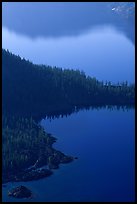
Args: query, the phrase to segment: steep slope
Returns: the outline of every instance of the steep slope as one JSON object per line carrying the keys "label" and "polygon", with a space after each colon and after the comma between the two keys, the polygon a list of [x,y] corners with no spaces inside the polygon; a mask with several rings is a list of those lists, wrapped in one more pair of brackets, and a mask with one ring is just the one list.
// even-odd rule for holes
{"label": "steep slope", "polygon": [[123,105],[134,104],[134,85],[128,85],[127,82],[115,85],[113,85],[109,82],[105,84],[95,79],[85,75],[85,73],[78,70],[68,70],[59,68],[41,65],[35,65],[30,62],[20,58],[19,56],[14,55],[7,51],[2,50],[2,102],[3,114],[10,114],[28,116],[37,116],[44,115],[48,113],[52,113],[57,111],[64,110],[71,108],[75,106],[98,105],[110,104],[113,105]]}

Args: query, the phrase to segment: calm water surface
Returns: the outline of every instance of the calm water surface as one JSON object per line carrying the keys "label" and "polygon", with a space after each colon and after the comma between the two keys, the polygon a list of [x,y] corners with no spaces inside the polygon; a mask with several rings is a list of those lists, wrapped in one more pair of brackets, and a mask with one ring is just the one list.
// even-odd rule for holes
{"label": "calm water surface", "polygon": [[21,201],[73,201],[134,201],[135,194],[134,189],[135,170],[134,165],[135,160],[134,156],[135,150],[134,146],[135,138],[134,131],[135,127],[134,120],[134,110],[113,110],[102,109],[98,110],[83,110],[69,116],[52,120],[48,119],[42,119],[41,124],[45,130],[51,133],[59,139],[55,142],[54,147],[69,155],[77,156],[78,160],[68,164],[62,164],[58,170],[54,170],[54,174],[50,177],[37,181],[9,184],[3,188],[3,201],[18,201],[18,199],[10,198],[7,197],[7,190],[12,187],[21,184],[23,184],[32,190],[34,194],[34,198],[30,200],[26,199],[21,199]]}
{"label": "calm water surface", "polygon": [[[135,139],[134,130],[135,126],[134,121],[134,110],[127,110],[129,111],[100,109],[101,110],[83,110],[73,114],[68,117],[59,118],[54,120],[44,119],[40,122],[46,131],[51,133],[58,138],[57,142],[53,146],[66,154],[78,157],[78,160],[68,164],[60,165],[60,170],[54,170],[54,174],[50,177],[41,180],[24,183],[10,183],[5,187],[3,187],[3,201],[19,202],[17,199],[7,197],[7,192],[11,187],[23,184],[29,188],[34,192],[34,196],[32,200],[22,199],[20,201],[97,201],[134,201],[134,160],[135,162],[134,153],[135,152],[134,145]],[[93,76],[100,80],[108,80],[114,82],[123,81],[134,82],[135,58],[134,33],[134,24],[123,19],[118,16],[114,17],[113,13],[102,13],[97,9],[98,13],[92,12],[86,8],[84,12],[90,15],[79,15],[82,18],[79,26],[83,25],[83,27],[78,28],[74,26],[71,18],[66,18],[67,22],[63,20],[57,36],[49,35],[41,37],[33,38],[29,35],[25,35],[17,32],[17,30],[11,30],[3,23],[2,36],[2,47],[37,64],[46,64],[54,66],[84,70],[86,74]],[[56,26],[53,19],[53,24],[49,24],[49,29]],[[75,23],[77,23],[78,16],[76,16]]]}

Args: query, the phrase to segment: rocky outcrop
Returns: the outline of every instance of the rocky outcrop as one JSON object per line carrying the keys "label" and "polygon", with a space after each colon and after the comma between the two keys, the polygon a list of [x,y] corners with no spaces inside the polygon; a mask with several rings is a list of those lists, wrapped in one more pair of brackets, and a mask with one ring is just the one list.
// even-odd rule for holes
{"label": "rocky outcrop", "polygon": [[74,158],[69,156],[67,156],[61,152],[56,150],[54,150],[54,153],[50,156],[48,157],[48,161],[47,162],[50,169],[55,169],[59,168],[59,164],[62,163],[68,163],[74,160]]}
{"label": "rocky outcrop", "polygon": [[69,156],[64,156],[61,161],[61,163],[68,163],[73,161],[75,159],[73,157]]}
{"label": "rocky outcrop", "polygon": [[[47,134],[47,137],[45,137],[45,141],[46,140],[44,144],[39,144],[39,147],[38,147],[33,148],[33,151],[36,152],[40,152],[38,156],[36,154],[33,156],[29,167],[28,166],[23,168],[22,167],[17,170],[5,172],[3,170],[2,183],[12,182],[36,180],[47,177],[53,174],[52,169],[57,169],[61,163],[67,163],[71,162],[76,158],[69,156],[66,155],[60,151],[57,150],[52,147],[53,143],[57,142],[56,141],[56,138],[52,136],[50,135],[52,134]],[[24,152],[26,153],[25,149]],[[46,168],[42,168],[45,167],[46,165]],[[41,149],[39,150],[38,148],[39,148]],[[31,162],[33,161],[34,163]]]}
{"label": "rocky outcrop", "polygon": [[8,196],[11,196],[17,198],[30,198],[32,196],[32,192],[27,188],[24,186],[19,186],[15,188],[14,188],[8,192]]}

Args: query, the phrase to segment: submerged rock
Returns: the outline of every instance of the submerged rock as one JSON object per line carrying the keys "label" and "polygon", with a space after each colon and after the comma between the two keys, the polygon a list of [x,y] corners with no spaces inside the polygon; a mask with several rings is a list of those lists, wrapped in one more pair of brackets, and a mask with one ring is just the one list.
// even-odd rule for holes
{"label": "submerged rock", "polygon": [[8,196],[11,196],[17,198],[28,198],[32,196],[32,192],[27,188],[24,186],[19,186],[14,188],[8,192]]}

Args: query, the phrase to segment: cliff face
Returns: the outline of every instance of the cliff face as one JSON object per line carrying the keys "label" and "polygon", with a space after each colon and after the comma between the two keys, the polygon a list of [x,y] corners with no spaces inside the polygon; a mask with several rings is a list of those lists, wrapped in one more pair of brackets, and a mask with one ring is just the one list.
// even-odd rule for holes
{"label": "cliff face", "polygon": [[129,18],[134,18],[135,16],[135,2],[112,2],[108,4],[108,7],[117,14],[118,14],[124,17],[124,18],[131,19]]}

